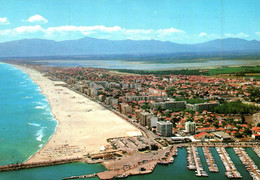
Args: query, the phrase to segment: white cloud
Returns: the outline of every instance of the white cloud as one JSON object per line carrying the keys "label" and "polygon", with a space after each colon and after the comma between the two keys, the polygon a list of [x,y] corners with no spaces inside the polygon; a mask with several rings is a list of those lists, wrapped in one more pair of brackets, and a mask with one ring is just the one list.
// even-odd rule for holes
{"label": "white cloud", "polygon": [[102,33],[114,35],[117,33],[116,35],[125,37],[133,40],[133,36],[139,37],[142,36],[142,39],[152,39],[158,37],[163,37],[170,36],[174,34],[181,34],[185,33],[184,31],[177,29],[174,28],[164,29],[155,30],[151,29],[130,29],[122,28],[118,26],[107,27],[102,25],[94,26],[68,26],[50,27],[46,29],[45,28],[45,33],[50,36],[51,36],[56,33],[67,33],[76,32],[80,33],[84,35],[88,35]]}
{"label": "white cloud", "polygon": [[10,24],[10,23],[6,17],[2,17],[2,19],[0,16],[0,25],[6,25]]}
{"label": "white cloud", "polygon": [[245,38],[249,37],[249,35],[241,32],[242,33],[234,34],[228,33],[224,34],[225,37],[234,38]]}
{"label": "white cloud", "polygon": [[152,29],[128,29],[117,26],[113,26],[109,27],[101,25],[93,26],[74,26],[70,25],[64,26],[52,27],[44,28],[39,25],[33,26],[23,26],[17,27],[12,29],[0,30],[0,35],[7,35],[15,37],[15,36],[22,35],[29,38],[30,34],[34,35],[38,34],[46,38],[57,39],[68,39],[65,37],[81,37],[86,36],[99,37],[103,36],[108,38],[107,39],[125,39],[146,40],[150,39],[161,40],[179,40],[185,37],[185,32],[181,30],[172,27],[167,29],[160,29],[156,30]]}
{"label": "white cloud", "polygon": [[170,29],[161,29],[157,30],[158,33],[162,35],[168,35],[178,33],[186,33],[183,31],[178,29],[172,28],[168,28]]}
{"label": "white cloud", "polygon": [[23,26],[17,27],[13,29],[8,29],[0,30],[0,35],[11,36],[15,36],[23,34],[29,34],[29,35],[34,33],[43,32],[44,32],[44,30],[40,25],[36,25],[34,26]]}
{"label": "white cloud", "polygon": [[25,21],[32,23],[37,22],[46,23],[49,21],[40,15],[36,14],[36,15],[30,17]]}
{"label": "white cloud", "polygon": [[146,29],[124,29],[121,31],[125,34],[131,35],[144,34],[142,35],[149,34],[153,34],[154,32],[154,30],[150,29],[144,30]]}
{"label": "white cloud", "polygon": [[62,32],[75,32],[77,31],[83,33],[94,31],[107,32],[111,32],[120,31],[121,29],[122,28],[118,26],[108,27],[100,25],[101,26],[73,26],[69,25],[67,26],[51,27],[47,28],[46,31],[47,33]]}
{"label": "white cloud", "polygon": [[199,37],[203,37],[207,36],[207,33],[203,32],[199,34]]}
{"label": "white cloud", "polygon": [[40,25],[36,25],[34,26],[21,26],[13,29],[13,32],[18,34],[27,33],[32,33],[41,31],[45,31],[44,30]]}

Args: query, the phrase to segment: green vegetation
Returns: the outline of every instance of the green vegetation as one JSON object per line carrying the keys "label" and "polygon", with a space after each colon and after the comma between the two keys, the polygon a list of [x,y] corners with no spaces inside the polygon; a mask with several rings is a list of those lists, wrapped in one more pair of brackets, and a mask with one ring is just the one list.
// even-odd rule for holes
{"label": "green vegetation", "polygon": [[260,88],[258,87],[251,87],[248,92],[251,94],[249,97],[251,101],[251,102],[255,102],[260,103]]}
{"label": "green vegetation", "polygon": [[215,110],[217,113],[224,114],[240,114],[242,115],[247,114],[251,114],[260,108],[257,107],[252,105],[250,105],[244,104],[239,101],[235,101],[237,102],[224,103],[216,107],[215,106]]}
{"label": "green vegetation", "polygon": [[243,76],[247,73],[260,73],[260,66],[248,66],[232,67],[226,67],[224,66],[220,68],[209,69],[209,73],[208,75],[226,74],[231,74]]}
{"label": "green vegetation", "polygon": [[[238,76],[245,76],[254,77],[258,79],[260,79],[260,70],[260,66],[258,65],[256,66],[248,66],[232,67],[228,67],[224,66],[220,67],[217,67],[213,69],[191,69],[171,70],[139,70],[123,69],[114,70],[116,71],[125,73],[129,73],[145,75],[153,74],[156,75],[202,75],[210,76],[214,75],[223,74],[232,74]],[[254,73],[254,74],[249,76],[249,75],[246,74],[250,74]]]}
{"label": "green vegetation", "polygon": [[252,135],[252,131],[248,128],[247,127],[243,133],[244,135],[249,136],[247,135],[251,136]]}
{"label": "green vegetation", "polygon": [[136,74],[147,75],[151,74],[158,75],[170,75],[168,74],[175,75],[181,75],[179,74],[184,75],[208,75],[208,72],[202,72],[199,70],[194,70],[196,69],[192,70],[187,69],[177,70],[140,70],[124,69],[120,69],[116,70],[116,71],[124,73],[129,73]]}
{"label": "green vegetation", "polygon": [[140,107],[145,110],[149,110],[150,108],[149,104],[146,102],[145,104]]}
{"label": "green vegetation", "polygon": [[242,138],[242,135],[239,133],[235,133],[235,137],[238,138]]}

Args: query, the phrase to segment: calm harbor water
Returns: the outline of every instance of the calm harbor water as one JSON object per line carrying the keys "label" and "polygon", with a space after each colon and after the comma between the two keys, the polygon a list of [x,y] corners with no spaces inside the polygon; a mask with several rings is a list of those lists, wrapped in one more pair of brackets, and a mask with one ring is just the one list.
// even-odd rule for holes
{"label": "calm harbor water", "polygon": [[[45,144],[54,132],[57,124],[56,120],[52,116],[49,104],[45,96],[41,94],[39,87],[30,79],[28,75],[7,64],[0,64],[0,150],[0,165],[25,161],[27,159]],[[209,177],[195,177],[195,171],[187,170],[186,152],[186,148],[179,148],[178,156],[175,159],[174,163],[167,166],[159,165],[157,166],[152,174],[129,177],[126,179],[155,180],[162,179],[166,180],[179,179],[185,180],[196,179],[210,179],[214,180],[221,179],[227,179],[224,173],[225,169],[219,157],[215,148],[211,148],[212,153],[219,168],[220,172],[218,173],[209,173],[206,162],[202,153],[202,149],[199,147],[199,155],[200,155],[203,167],[209,175]],[[61,179],[68,176],[90,174],[96,172],[104,171],[105,167],[99,164],[92,165],[83,163],[73,163],[69,164],[47,167],[36,168],[17,171],[3,172],[0,173],[0,180],[7,180],[11,179],[24,180],[54,180]],[[230,155],[237,168],[242,175],[244,179],[251,179],[251,178],[232,148],[227,148],[227,151]],[[246,148],[246,150],[249,155],[255,162],[258,167],[260,167],[260,159],[250,148]],[[94,179],[98,178],[90,178]]]}
{"label": "calm harbor water", "polygon": [[177,63],[176,62],[170,63],[151,62],[150,60],[149,63],[145,61],[137,61],[115,60],[38,60],[36,61],[32,61],[36,63],[41,63],[45,64],[49,66],[61,66],[76,67],[80,66],[85,67],[102,68],[113,69],[127,69],[148,70],[155,70],[172,69],[191,68],[195,68],[212,67],[221,66],[242,65],[247,65],[260,64],[260,60],[212,60],[200,62]]}

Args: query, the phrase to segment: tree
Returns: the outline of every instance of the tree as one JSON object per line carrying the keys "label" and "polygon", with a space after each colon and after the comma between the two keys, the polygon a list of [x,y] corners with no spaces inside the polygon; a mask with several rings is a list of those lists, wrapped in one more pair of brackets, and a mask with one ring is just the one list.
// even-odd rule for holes
{"label": "tree", "polygon": [[251,135],[252,135],[252,131],[248,128],[246,128],[244,132],[244,133],[246,136]]}
{"label": "tree", "polygon": [[219,127],[218,123],[219,124],[218,120],[217,122],[216,120],[213,124],[213,127],[214,125],[217,129]]}
{"label": "tree", "polygon": [[235,132],[235,137],[237,138],[241,138],[243,136],[241,134],[237,132],[236,134]]}

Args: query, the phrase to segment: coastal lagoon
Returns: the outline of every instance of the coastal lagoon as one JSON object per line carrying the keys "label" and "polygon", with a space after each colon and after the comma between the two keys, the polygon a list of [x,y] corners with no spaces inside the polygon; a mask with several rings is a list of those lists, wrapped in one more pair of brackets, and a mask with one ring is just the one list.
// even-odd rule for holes
{"label": "coastal lagoon", "polygon": [[83,67],[103,68],[110,69],[124,69],[147,70],[156,70],[177,69],[188,68],[190,69],[214,67],[223,66],[231,66],[254,65],[258,65],[260,64],[260,60],[213,60],[201,61],[193,62],[195,61],[187,62],[174,62],[160,63],[160,61],[141,61],[119,60],[40,60],[31,61],[34,62],[32,63],[43,64],[49,66],[76,67],[80,66]]}

